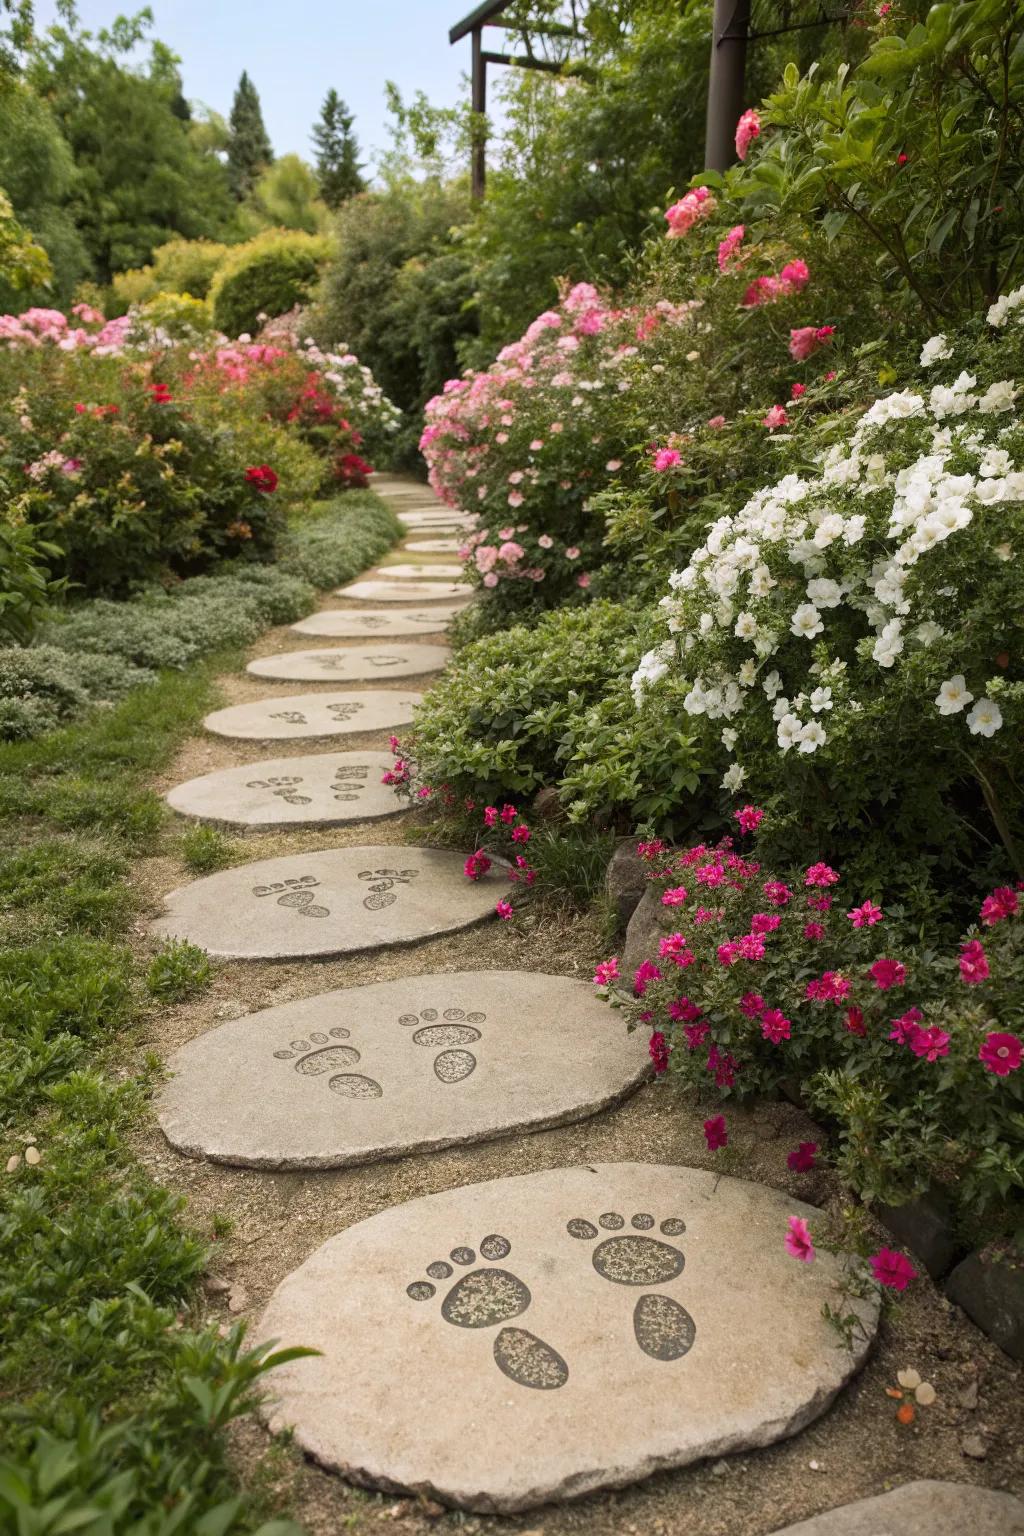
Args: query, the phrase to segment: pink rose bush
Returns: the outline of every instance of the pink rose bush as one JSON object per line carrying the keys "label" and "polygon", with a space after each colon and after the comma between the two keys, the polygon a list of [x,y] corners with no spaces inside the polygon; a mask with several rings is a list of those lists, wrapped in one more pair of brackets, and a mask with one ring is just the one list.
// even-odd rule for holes
{"label": "pink rose bush", "polygon": [[[821,861],[780,880],[728,838],[677,853],[643,844],[652,890],[661,894],[662,934],[647,957],[627,972],[619,956],[598,966],[594,979],[623,1008],[630,1024],[654,1035],[660,1071],[673,1073],[708,1096],[749,1098],[794,1083],[840,1127],[839,1165],[851,1184],[868,1196],[896,1203],[935,1179],[953,1180],[967,1202],[993,1201],[1000,1187],[996,1170],[1015,1142],[1014,1125],[1024,1106],[1024,1013],[1024,886],[996,888],[978,913],[986,938],[969,935],[958,954],[935,955],[912,947],[904,925],[881,905],[846,887],[844,874]],[[741,833],[762,834],[754,806],[735,813]],[[797,1172],[812,1167],[818,1148],[807,1143],[789,1161]],[[720,1146],[724,1120],[709,1120]]]}

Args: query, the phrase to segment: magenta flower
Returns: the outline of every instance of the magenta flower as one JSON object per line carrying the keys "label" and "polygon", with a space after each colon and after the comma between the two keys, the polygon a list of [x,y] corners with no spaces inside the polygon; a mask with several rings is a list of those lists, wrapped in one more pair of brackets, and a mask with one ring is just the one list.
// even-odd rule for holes
{"label": "magenta flower", "polygon": [[882,909],[874,904],[869,900],[865,900],[860,907],[856,907],[847,913],[848,918],[855,928],[871,927],[882,921],[884,915]]}
{"label": "magenta flower", "polygon": [[816,1254],[807,1221],[792,1215],[788,1220],[788,1228],[784,1243],[786,1250],[791,1256],[804,1263],[812,1262]]}
{"label": "magenta flower", "polygon": [[708,1151],[714,1151],[726,1146],[728,1142],[728,1135],[724,1116],[720,1115],[704,1121],[703,1128]]}
{"label": "magenta flower", "polygon": [[667,1010],[668,1016],[676,1022],[693,1023],[701,1018],[701,1009],[687,997],[685,996],[668,1003]]}
{"label": "magenta flower", "polygon": [[791,329],[790,334],[789,351],[792,358],[797,361],[805,361],[830,341],[836,328],[829,326],[805,326]]}
{"label": "magenta flower", "polygon": [[965,984],[972,985],[980,984],[990,976],[990,969],[982,944],[977,940],[973,940],[962,946],[959,962],[960,975]]}
{"label": "magenta flower", "polygon": [[498,816],[498,811],[496,807],[490,806],[485,808],[483,818],[485,827],[493,828],[497,822]]}
{"label": "magenta flower", "polygon": [[762,1034],[765,1039],[775,1044],[779,1044],[791,1038],[791,1021],[782,1014],[781,1010],[775,1009],[764,1010],[761,1018]]}
{"label": "magenta flower", "polygon": [[1024,1051],[1024,1046],[1019,1038],[1011,1033],[997,1032],[990,1032],[979,1049],[978,1058],[989,1072],[999,1076],[1006,1076],[1020,1068]]}
{"label": "magenta flower", "polygon": [[771,407],[763,418],[762,423],[770,432],[789,425],[789,419],[785,407],[779,404],[775,404]]}
{"label": "magenta flower", "polygon": [[644,996],[650,982],[662,979],[662,972],[652,961],[644,961],[636,970],[634,976],[634,995],[639,998]]}
{"label": "magenta flower", "polygon": [[879,990],[888,990],[896,986],[904,986],[906,979],[906,969],[903,963],[884,957],[873,963],[868,970],[868,974],[872,979]]}
{"label": "magenta flower", "polygon": [[732,263],[738,249],[744,239],[745,229],[743,225],[736,225],[730,230],[725,238],[719,243],[717,257],[719,270],[724,273]]}
{"label": "magenta flower", "polygon": [[1009,887],[995,888],[983,901],[980,913],[981,921],[989,927],[1016,914],[1019,906],[1019,899],[1016,891]]}
{"label": "magenta flower", "polygon": [[848,1008],[844,1017],[844,1028],[850,1033],[863,1038],[867,1033],[862,1010],[855,1005]]}
{"label": "magenta flower", "polygon": [[668,1067],[669,1051],[665,1036],[662,1032],[656,1031],[651,1034],[649,1045],[649,1052],[656,1076],[664,1074]]}
{"label": "magenta flower", "polygon": [[826,931],[824,927],[820,922],[814,921],[807,922],[803,929],[803,936],[806,940],[813,941],[819,941],[823,939]]}
{"label": "magenta flower", "polygon": [[681,463],[681,454],[675,449],[664,448],[657,451],[653,460],[653,468],[658,472],[664,472],[675,467]]}
{"label": "magenta flower", "polygon": [[684,1026],[683,1031],[688,1049],[692,1051],[700,1047],[706,1040],[710,1027],[706,1022],[698,1022],[691,1025]]}
{"label": "magenta flower", "polygon": [[510,902],[501,898],[496,904],[495,911],[498,917],[503,920],[510,920],[513,915],[513,908]]}
{"label": "magenta flower", "polygon": [[787,1165],[790,1170],[797,1172],[809,1172],[816,1166],[816,1154],[818,1147],[816,1143],[806,1142],[801,1142],[796,1149],[790,1152],[787,1157]]}
{"label": "magenta flower", "polygon": [[735,812],[734,817],[739,824],[742,831],[746,833],[752,833],[757,830],[764,818],[765,812],[748,804]]}
{"label": "magenta flower", "polygon": [[500,819],[503,824],[508,825],[516,820],[518,813],[514,807],[509,804],[505,804],[502,808],[500,814]]}
{"label": "magenta flower", "polygon": [[777,881],[768,881],[762,887],[763,893],[771,905],[776,907],[787,905],[791,899],[793,893],[784,883]]}
{"label": "magenta flower", "polygon": [[469,879],[475,881],[483,877],[491,867],[492,861],[486,854],[478,850],[466,858],[464,865],[464,874]]}
{"label": "magenta flower", "polygon": [[527,843],[530,839],[531,833],[529,827],[525,824],[520,824],[513,828],[511,835],[511,839],[514,843],[521,844]]}
{"label": "magenta flower", "polygon": [[818,862],[807,869],[804,882],[805,886],[817,886],[824,887],[836,884],[840,879],[839,873],[823,862]]}
{"label": "magenta flower", "polygon": [[875,1279],[881,1285],[900,1292],[904,1291],[912,1280],[917,1278],[917,1272],[904,1254],[887,1248],[883,1248],[869,1258],[869,1262]]}
{"label": "magenta flower", "polygon": [[761,135],[761,125],[759,115],[756,109],[746,109],[738,120],[735,133],[735,147],[737,156],[740,161],[745,161],[749,150],[750,144]]}
{"label": "magenta flower", "polygon": [[681,886],[666,890],[662,895],[661,900],[661,904],[667,906],[674,906],[683,904],[687,898],[687,890]]}
{"label": "magenta flower", "polygon": [[739,1006],[741,1011],[747,1018],[755,1018],[760,1016],[765,1007],[765,999],[759,994],[752,992],[747,992],[740,998]]}
{"label": "magenta flower", "polygon": [[934,1062],[941,1057],[947,1056],[949,1052],[950,1035],[936,1026],[918,1030],[909,1042],[910,1050],[918,1057]]}
{"label": "magenta flower", "polygon": [[920,1030],[920,1026],[924,1016],[920,1009],[913,1007],[897,1018],[891,1019],[892,1027],[888,1038],[902,1045],[911,1046]]}
{"label": "magenta flower", "polygon": [[613,956],[609,960],[598,963],[595,969],[593,980],[595,985],[606,986],[620,976],[618,956]]}
{"label": "magenta flower", "polygon": [[773,932],[780,926],[782,919],[779,913],[753,913],[751,920],[751,931],[755,934],[763,934]]}
{"label": "magenta flower", "polygon": [[838,971],[826,971],[821,977],[808,982],[805,991],[806,998],[821,1001],[830,1001],[838,1005],[846,999],[853,984]]}

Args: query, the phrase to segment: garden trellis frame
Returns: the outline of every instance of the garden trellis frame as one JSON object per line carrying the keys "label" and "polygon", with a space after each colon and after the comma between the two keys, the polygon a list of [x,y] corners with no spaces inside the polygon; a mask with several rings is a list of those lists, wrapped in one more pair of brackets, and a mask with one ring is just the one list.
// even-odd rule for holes
{"label": "garden trellis frame", "polygon": [[[755,0],[714,0],[706,124],[705,167],[724,172],[735,159],[735,127],[747,104],[745,98],[746,55],[749,42],[810,28],[847,22],[851,13],[847,9],[829,13],[823,1],[771,0],[753,16]],[[535,57],[527,42],[527,55],[513,55],[485,50],[483,43],[484,27],[503,27],[501,19],[513,0],[487,0],[449,30],[449,42],[453,45],[469,35],[472,40],[472,109],[479,124],[486,114],[487,88],[486,70],[489,63],[560,73],[572,70],[573,64]],[[476,200],[484,196],[486,181],[486,143],[482,126],[477,128],[472,151],[471,193]],[[540,35],[577,38],[582,35],[576,27],[553,23],[537,23],[532,30]]]}

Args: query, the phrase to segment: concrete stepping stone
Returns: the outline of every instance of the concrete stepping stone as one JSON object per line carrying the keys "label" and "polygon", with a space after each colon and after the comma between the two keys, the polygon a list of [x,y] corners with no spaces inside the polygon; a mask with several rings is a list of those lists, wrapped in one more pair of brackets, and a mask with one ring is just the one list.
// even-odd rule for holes
{"label": "concrete stepping stone", "polygon": [[159,1120],[171,1144],[182,1152],[236,1165],[277,1168],[336,1167],[493,1138],[585,1118],[637,1087],[650,1070],[643,1034],[625,1032],[620,1017],[595,998],[590,983],[533,973],[478,971],[408,978],[324,994],[231,1020],[178,1051],[170,1065],[174,1075],[162,1096]]}
{"label": "concrete stepping stone", "polygon": [[[823,1302],[840,1305],[840,1261],[820,1251],[812,1265],[799,1264],[783,1248],[788,1216],[819,1214],[782,1192],[708,1172],[655,1164],[623,1163],[556,1169],[452,1189],[385,1210],[327,1242],[276,1289],[260,1325],[260,1334],[322,1351],[273,1373],[273,1427],[292,1426],[304,1451],[359,1483],[414,1492],[477,1511],[507,1513],[635,1481],[656,1471],[771,1443],[797,1432],[820,1415],[863,1361],[878,1318],[874,1302],[843,1300],[865,1324],[851,1355],[822,1317]],[[580,1058],[566,1050],[563,1071],[576,1072]]]}
{"label": "concrete stepping stone", "polygon": [[404,609],[396,611],[342,610],[325,609],[312,614],[291,626],[293,631],[301,634],[340,637],[407,635],[440,631],[462,608],[455,606],[449,607],[433,606],[428,609]]}
{"label": "concrete stepping stone", "polygon": [[451,537],[445,537],[436,539],[410,540],[405,544],[404,549],[410,553],[457,553],[462,546],[462,542],[459,538]]}
{"label": "concrete stepping stone", "polygon": [[213,734],[230,738],[263,741],[320,738],[404,726],[412,721],[415,710],[423,700],[422,694],[397,690],[367,690],[363,691],[290,695],[258,700],[219,710],[206,717],[203,727]]}
{"label": "concrete stepping stone", "polygon": [[336,590],[336,595],[362,601],[399,602],[446,600],[461,597],[470,598],[474,589],[466,582],[394,580],[375,578],[355,582],[347,586]]}
{"label": "concrete stepping stone", "polygon": [[447,578],[454,580],[463,577],[466,568],[460,563],[425,562],[423,563],[400,563],[383,565],[378,569],[386,578],[415,579]]}
{"label": "concrete stepping stone", "polygon": [[920,1480],[889,1492],[835,1509],[776,1533],[776,1536],[944,1536],[969,1532],[971,1536],[1024,1536],[1024,1503],[1009,1494],[967,1484]]}
{"label": "concrete stepping stone", "polygon": [[433,511],[418,509],[409,509],[399,512],[400,521],[410,527],[423,527],[427,528],[440,527],[466,528],[475,525],[475,518],[465,514],[441,510]]}
{"label": "concrete stepping stone", "polygon": [[256,659],[248,664],[246,671],[254,676],[293,681],[354,681],[418,675],[438,670],[446,664],[450,653],[445,647],[435,645],[383,644],[373,647],[344,647],[286,652]]}
{"label": "concrete stepping stone", "polygon": [[175,786],[165,798],[176,812],[208,822],[233,827],[305,826],[323,827],[351,821],[380,819],[406,811],[410,807],[381,776],[394,766],[391,753],[369,751],[323,753],[266,760],[216,771]]}
{"label": "concrete stepping stone", "polygon": [[171,892],[165,899],[166,912],[150,924],[154,935],[186,939],[217,958],[278,960],[334,957],[384,946],[400,945],[466,928],[493,914],[495,902],[507,892],[507,873],[499,860],[481,880],[470,881],[463,875],[463,854],[419,847],[361,845],[308,853],[300,852],[224,870]]}

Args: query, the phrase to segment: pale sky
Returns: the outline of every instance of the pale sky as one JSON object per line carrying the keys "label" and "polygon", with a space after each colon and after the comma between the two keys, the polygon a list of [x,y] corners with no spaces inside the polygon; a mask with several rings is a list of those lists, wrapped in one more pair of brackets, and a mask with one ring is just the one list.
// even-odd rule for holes
{"label": "pale sky", "polygon": [[[470,39],[450,47],[447,30],[475,7],[477,0],[292,0],[271,4],[264,0],[148,0],[156,21],[152,32],[181,56],[185,96],[227,114],[239,75],[245,68],[256,85],[275,154],[294,152],[311,159],[309,133],[327,89],[334,86],[356,116],[355,128],[365,160],[389,146],[384,98],[384,81],[393,79],[407,99],[422,88],[436,106],[454,106],[469,89],[461,80],[470,63]],[[142,0],[78,0],[81,23],[91,31],[107,25],[119,14],[132,14],[142,7]],[[55,18],[54,0],[35,0],[37,26],[40,30]]]}

